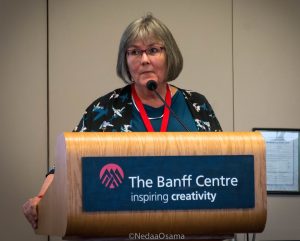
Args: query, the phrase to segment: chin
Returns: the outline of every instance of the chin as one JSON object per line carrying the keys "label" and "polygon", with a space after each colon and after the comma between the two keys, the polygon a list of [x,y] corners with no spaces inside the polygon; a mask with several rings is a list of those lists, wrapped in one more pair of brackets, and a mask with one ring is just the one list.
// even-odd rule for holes
{"label": "chin", "polygon": [[153,78],[149,78],[141,80],[135,82],[136,84],[144,86],[146,85],[148,81],[153,80],[158,83],[160,83],[158,81]]}

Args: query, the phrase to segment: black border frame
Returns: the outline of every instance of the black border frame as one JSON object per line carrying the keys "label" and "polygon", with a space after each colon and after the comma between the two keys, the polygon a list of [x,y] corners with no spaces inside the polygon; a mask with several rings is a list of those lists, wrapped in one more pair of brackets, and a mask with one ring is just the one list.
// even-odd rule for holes
{"label": "black border frame", "polygon": [[[292,195],[300,195],[300,158],[298,155],[298,191],[280,191],[282,190],[274,191],[268,191],[267,189],[267,194],[275,194]],[[299,132],[300,134],[300,129],[294,128],[264,128],[256,127],[251,129],[253,130],[251,131],[282,131]]]}

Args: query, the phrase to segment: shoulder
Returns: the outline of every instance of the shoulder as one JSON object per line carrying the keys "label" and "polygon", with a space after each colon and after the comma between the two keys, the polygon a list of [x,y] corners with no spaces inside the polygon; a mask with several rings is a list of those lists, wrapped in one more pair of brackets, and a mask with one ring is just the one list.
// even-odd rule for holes
{"label": "shoulder", "polygon": [[86,110],[86,115],[91,119],[94,121],[105,119],[114,115],[116,110],[124,111],[125,107],[126,107],[131,104],[130,103],[131,99],[130,98],[130,85],[124,86],[126,87],[116,89],[98,98],[90,104]]}
{"label": "shoulder", "polygon": [[199,131],[222,131],[222,129],[217,118],[216,117],[214,111],[212,107],[204,95],[194,91],[178,88],[178,89],[184,96],[191,112],[193,117],[194,117],[197,127]]}
{"label": "shoulder", "polygon": [[182,92],[189,105],[193,107],[192,109],[196,111],[196,112],[209,113],[213,111],[211,106],[210,104],[204,95],[194,91],[190,90],[181,89]]}
{"label": "shoulder", "polygon": [[112,130],[120,125],[117,123],[127,121],[128,112],[130,112],[131,103],[130,92],[130,86],[128,85],[122,88],[116,89],[98,98],[91,103],[86,109],[79,123],[75,128],[74,131],[105,131]]}
{"label": "shoulder", "polygon": [[207,102],[208,102],[205,96],[202,94],[198,92],[192,91],[194,90],[189,90],[176,87],[184,96],[185,98],[186,99],[192,102],[202,103]]}
{"label": "shoulder", "polygon": [[92,109],[98,106],[107,106],[112,105],[119,102],[123,103],[129,98],[130,94],[130,85],[126,85],[126,86],[114,90],[100,97],[99,97],[90,104],[87,109],[88,110]]}

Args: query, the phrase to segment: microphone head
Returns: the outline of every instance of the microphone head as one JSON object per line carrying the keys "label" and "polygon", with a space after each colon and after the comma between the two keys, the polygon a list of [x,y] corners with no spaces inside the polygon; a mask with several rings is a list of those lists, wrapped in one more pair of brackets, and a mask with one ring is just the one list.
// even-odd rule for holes
{"label": "microphone head", "polygon": [[156,81],[152,80],[149,80],[146,84],[147,89],[153,91],[157,89],[157,85]]}

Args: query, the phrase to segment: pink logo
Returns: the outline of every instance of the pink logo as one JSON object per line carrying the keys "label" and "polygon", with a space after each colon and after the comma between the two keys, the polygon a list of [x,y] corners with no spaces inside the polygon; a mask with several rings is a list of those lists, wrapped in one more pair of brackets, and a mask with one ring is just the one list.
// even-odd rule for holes
{"label": "pink logo", "polygon": [[113,189],[119,186],[123,181],[124,177],[124,173],[122,169],[119,165],[113,163],[109,163],[104,166],[103,167],[101,170],[99,175],[101,183],[106,187],[112,189]]}

